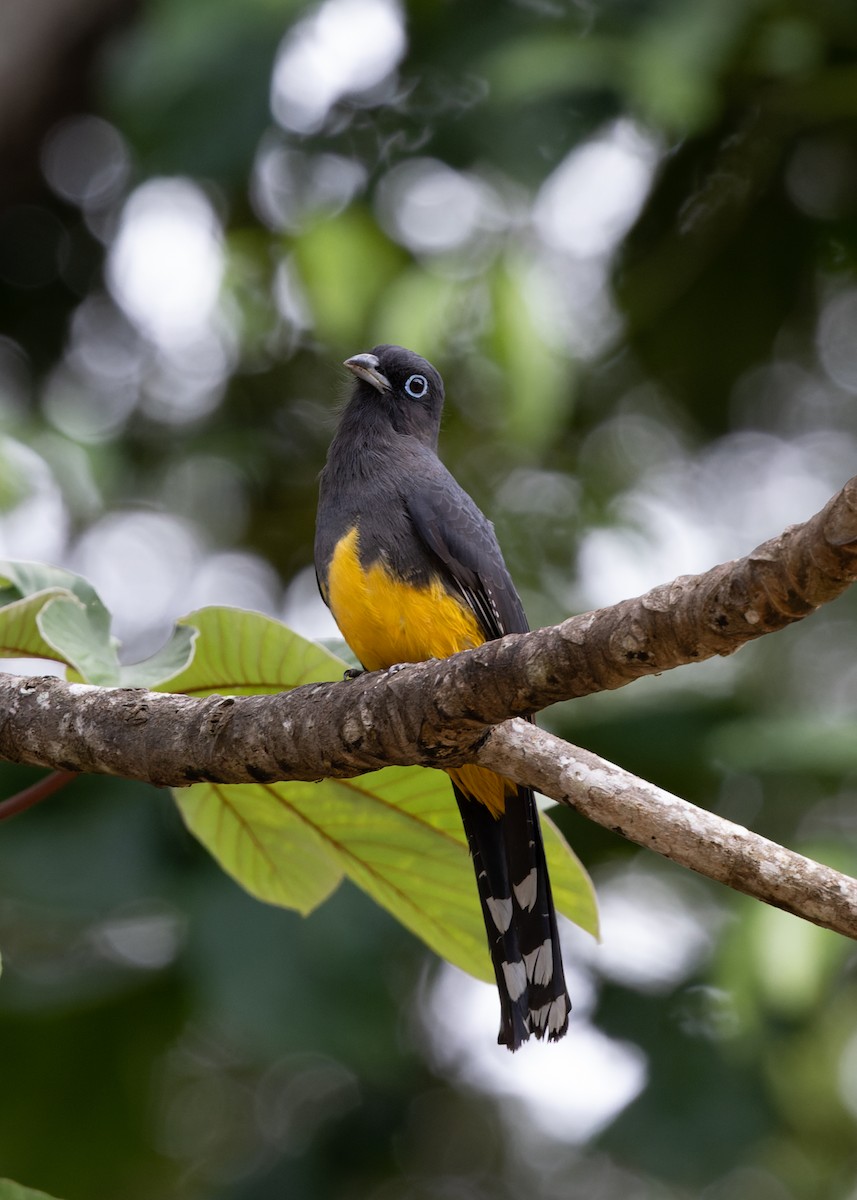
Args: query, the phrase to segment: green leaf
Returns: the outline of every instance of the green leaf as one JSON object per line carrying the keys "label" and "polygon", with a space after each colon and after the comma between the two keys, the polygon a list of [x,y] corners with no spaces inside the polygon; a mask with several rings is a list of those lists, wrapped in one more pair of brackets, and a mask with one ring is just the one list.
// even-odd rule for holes
{"label": "green leaf", "polygon": [[340,677],[346,665],[332,653],[295,633],[282,623],[257,612],[227,607],[208,607],[181,618],[179,627],[188,626],[197,633],[191,661],[178,674],[161,680],[159,686],[171,692],[200,696],[216,693],[227,695],[263,694],[280,692],[308,683],[329,681]]}
{"label": "green leaf", "polygon": [[79,576],[65,570],[40,563],[7,560],[0,562],[0,602],[7,606],[0,610],[0,639],[5,657],[20,654],[52,659],[70,665],[81,678],[96,684],[110,685],[119,682],[119,668],[115,641],[110,635],[110,616],[92,586]]}
{"label": "green leaf", "polygon": [[264,785],[228,785],[202,784],[173,792],[188,829],[205,845],[227,873],[258,899],[308,914],[333,892],[342,878],[341,866],[312,822],[304,821],[303,809],[312,810],[316,798],[322,795],[324,784],[299,783]]}
{"label": "green leaf", "polygon": [[[259,899],[308,913],[329,896],[344,874],[441,956],[481,979],[493,979],[473,871],[461,822],[448,778],[441,772],[415,768],[388,768],[357,779],[266,785],[198,785],[175,794],[186,824],[233,878]],[[594,895],[587,873],[553,824],[542,818],[555,902],[560,911],[596,937],[599,930]]]}
{"label": "green leaf", "polygon": [[[442,773],[419,768],[389,768],[358,779],[264,785],[200,785],[174,792],[186,825],[232,877],[258,899],[308,913],[329,896],[345,874],[439,954],[481,978],[492,979],[476,886],[463,829],[448,778]],[[238,609],[208,608],[181,619],[198,632],[192,662],[164,687],[186,694],[264,694],[338,677],[344,664],[334,656],[268,617]],[[544,822],[546,849],[558,908],[597,937],[597,918],[591,885],[582,867],[549,820]]]}
{"label": "green leaf", "polygon": [[227,872],[257,898],[308,913],[328,896],[345,874],[439,954],[481,978],[492,979],[474,879],[449,781],[437,772],[389,768],[362,779],[224,787],[202,784],[176,795],[187,826],[204,842]]}
{"label": "green leaf", "polygon": [[0,1200],[57,1200],[46,1193],[25,1187],[8,1179],[0,1179]]}
{"label": "green leaf", "polygon": [[388,768],[353,780],[327,780],[324,803],[305,810],[305,819],[317,822],[328,837],[346,875],[438,954],[481,979],[493,980],[475,881],[463,829],[448,778],[443,773],[420,768]]}
{"label": "green leaf", "polygon": [[378,301],[378,308],[373,320],[374,338],[406,346],[419,346],[421,354],[433,359],[442,354],[453,332],[459,328],[465,319],[466,302],[460,282],[426,271],[423,266],[401,271],[391,280]]}
{"label": "green leaf", "polygon": [[367,312],[371,312],[375,303],[384,300],[387,287],[395,282],[403,260],[402,252],[381,234],[375,221],[363,207],[355,205],[335,217],[325,216],[305,231],[293,246],[301,282],[312,310],[316,328],[327,341],[345,347],[351,347],[360,342]]}
{"label": "green leaf", "polygon": [[86,580],[70,572],[44,564],[22,561],[3,561],[0,567],[0,657],[39,657],[65,663],[79,679],[105,686],[117,685],[151,687],[181,672],[192,659],[196,630],[177,626],[165,646],[145,661],[127,666],[119,666],[116,640],[110,635],[110,616],[96,592]]}
{"label": "green leaf", "polygon": [[[328,781],[336,791],[347,790],[323,816],[325,833],[334,839],[346,874],[441,956],[479,978],[493,980],[474,874],[463,827],[448,777],[442,772],[417,767],[389,768],[349,781]],[[546,852],[556,907],[570,919],[597,937],[598,923],[593,887],[584,869],[553,823],[542,818]]]}
{"label": "green leaf", "polygon": [[820,721],[811,717],[786,716],[773,718],[744,718],[740,721],[724,723],[708,739],[711,754],[733,768],[774,772],[818,772],[838,776],[857,769],[857,740],[853,721]]}
{"label": "green leaf", "polygon": [[621,77],[628,64],[622,44],[595,35],[583,38],[576,34],[560,34],[553,28],[550,33],[529,34],[501,42],[499,48],[492,48],[480,61],[477,68],[488,81],[494,101],[500,104],[522,105],[547,96],[591,89],[602,89]]}
{"label": "green leaf", "polygon": [[70,592],[87,606],[103,607],[92,585],[76,574],[47,564],[22,560],[0,560],[0,603],[5,603],[49,590]]}
{"label": "green leaf", "polygon": [[42,635],[64,662],[70,665],[84,681],[103,686],[113,686],[119,682],[120,671],[117,653],[117,644],[109,632],[110,617],[96,596],[96,603],[90,606],[74,596],[59,596],[48,603],[38,614],[37,623]]}
{"label": "green leaf", "polygon": [[188,667],[194,657],[194,645],[198,635],[197,629],[184,625],[177,625],[167,643],[149,658],[141,662],[120,667],[120,682],[122,686],[153,688],[176,676]]}
{"label": "green leaf", "polygon": [[26,598],[4,603],[0,610],[0,657],[12,658],[29,657],[63,661],[54,647],[43,638],[37,623],[38,614],[48,602],[69,593],[56,589],[48,589]]}
{"label": "green leaf", "polygon": [[[508,418],[507,435],[519,446],[543,449],[554,441],[572,406],[573,384],[572,364],[566,354],[549,345],[542,335],[540,324],[527,301],[526,272],[534,268],[521,257],[510,255],[492,275],[492,294],[494,321],[490,340],[491,354],[502,368]],[[550,293],[549,281],[543,280],[540,291]]]}

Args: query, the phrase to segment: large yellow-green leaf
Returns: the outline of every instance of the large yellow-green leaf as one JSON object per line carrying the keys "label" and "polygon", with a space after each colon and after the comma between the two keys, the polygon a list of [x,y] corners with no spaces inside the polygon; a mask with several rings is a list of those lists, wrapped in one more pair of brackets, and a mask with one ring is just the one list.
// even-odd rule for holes
{"label": "large yellow-green leaf", "polygon": [[227,607],[209,607],[184,616],[178,624],[197,630],[193,657],[185,669],[162,682],[159,686],[171,692],[200,696],[216,693],[234,695],[274,693],[309,683],[328,681],[342,676],[346,664],[324,648],[298,635],[280,622],[256,612]]}
{"label": "large yellow-green leaf", "polygon": [[[329,781],[335,791],[346,789],[351,794],[337,795],[325,817],[324,833],[333,839],[346,874],[439,954],[480,978],[493,979],[487,951],[483,921],[465,835],[448,777],[442,772],[418,768],[389,768],[351,781]],[[597,937],[598,931],[597,910],[590,878],[555,826],[542,818],[546,852],[557,906],[569,918]]]}
{"label": "large yellow-green leaf", "polygon": [[[476,887],[463,831],[449,780],[443,773],[416,768],[389,768],[358,779],[264,785],[197,785],[174,793],[187,825],[232,876],[257,898],[307,913],[328,897],[345,874],[441,955],[479,977],[492,978]],[[197,630],[193,659],[186,669],[165,684],[170,690],[193,695],[266,693],[338,677],[343,667],[341,660],[268,617],[241,610],[214,608],[193,613],[181,622]],[[578,924],[597,935],[597,920],[591,885],[584,870],[551,823],[542,821],[557,907]]]}
{"label": "large yellow-green leaf", "polygon": [[436,772],[390,768],[356,780],[226,787],[202,784],[175,795],[186,822],[232,876],[258,898],[308,912],[328,896],[344,873],[442,956],[482,978],[491,979],[475,884],[448,779]]}
{"label": "large yellow-green leaf", "polygon": [[[478,977],[492,979],[473,871],[449,779],[442,773],[419,768],[389,768],[354,780],[227,786],[201,784],[175,794],[188,828],[207,846],[228,873],[259,899],[308,912],[328,897],[344,873],[440,955]],[[555,900],[559,910],[596,937],[598,931],[595,901],[589,877],[553,824],[541,817]]]}
{"label": "large yellow-green leaf", "polygon": [[313,810],[314,801],[323,797],[325,784],[295,783],[266,785],[236,785],[202,784],[173,792],[187,826],[232,877],[257,898],[307,914],[329,896],[343,878],[341,866],[314,822],[304,820],[303,809]]}

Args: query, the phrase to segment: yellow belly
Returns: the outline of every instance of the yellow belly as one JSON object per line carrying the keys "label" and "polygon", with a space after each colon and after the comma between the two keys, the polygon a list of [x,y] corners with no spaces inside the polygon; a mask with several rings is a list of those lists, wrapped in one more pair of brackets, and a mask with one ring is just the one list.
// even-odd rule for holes
{"label": "yellow belly", "polygon": [[[365,568],[361,565],[358,550],[358,531],[355,526],[337,544],[329,570],[327,585],[328,603],[344,638],[360,662],[370,671],[383,669],[396,664],[444,657],[483,644],[485,638],[472,611],[448,592],[439,579],[418,587],[392,577],[380,562]],[[515,784],[483,768],[469,765],[448,772],[463,794],[486,805],[496,817],[505,809],[505,797],[516,790]]]}
{"label": "yellow belly", "polygon": [[330,567],[328,581],[328,603],[344,638],[364,667],[369,670],[378,670],[397,664],[444,657],[480,645],[485,639],[472,611],[448,592],[439,579],[418,587],[392,577],[380,561],[364,570],[358,556],[358,529],[352,528],[336,547]]}

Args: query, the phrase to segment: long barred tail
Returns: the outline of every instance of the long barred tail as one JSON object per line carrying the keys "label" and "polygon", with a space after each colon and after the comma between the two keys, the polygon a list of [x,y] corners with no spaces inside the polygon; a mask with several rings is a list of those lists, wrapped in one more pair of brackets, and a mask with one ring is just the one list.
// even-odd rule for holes
{"label": "long barred tail", "polygon": [[554,908],[537,811],[532,789],[520,788],[506,799],[504,814],[496,816],[483,804],[470,798],[453,785],[473,859],[484,920],[501,1003],[501,1024],[498,1041],[514,1051],[532,1035],[556,1041],[567,1031],[570,1002],[566,988]]}

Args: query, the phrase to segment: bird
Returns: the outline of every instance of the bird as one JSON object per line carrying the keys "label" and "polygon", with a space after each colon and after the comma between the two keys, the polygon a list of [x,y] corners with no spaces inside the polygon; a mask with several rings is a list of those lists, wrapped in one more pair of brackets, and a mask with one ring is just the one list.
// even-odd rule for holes
{"label": "bird", "polygon": [[[490,522],[437,456],[444,395],[442,376],[427,360],[402,346],[383,344],[348,358],[343,364],[353,376],[352,391],[342,412],[320,478],[314,554],[319,589],[347,644],[367,672],[447,656],[508,634],[527,632],[528,622]],[[472,859],[501,1009],[498,1042],[515,1052],[531,1035],[556,1041],[566,1033],[570,1008],[556,919],[534,791],[475,764],[448,769]]]}

